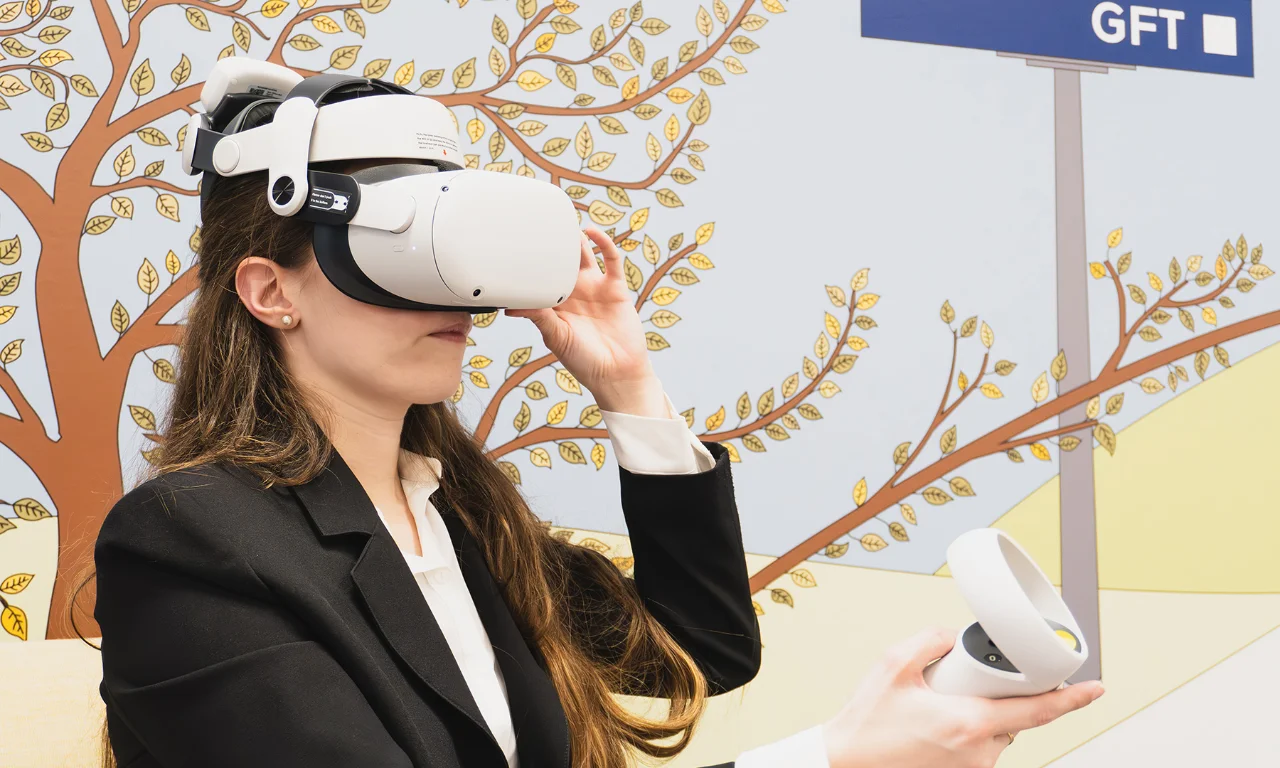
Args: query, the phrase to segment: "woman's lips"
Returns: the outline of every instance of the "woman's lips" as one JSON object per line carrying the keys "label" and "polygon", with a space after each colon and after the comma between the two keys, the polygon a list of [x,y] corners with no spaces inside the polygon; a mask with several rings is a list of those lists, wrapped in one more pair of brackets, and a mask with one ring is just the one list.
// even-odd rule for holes
{"label": "woman's lips", "polygon": [[449,331],[443,331],[431,334],[432,337],[451,341],[465,343],[466,339],[466,335],[464,332],[456,330]]}

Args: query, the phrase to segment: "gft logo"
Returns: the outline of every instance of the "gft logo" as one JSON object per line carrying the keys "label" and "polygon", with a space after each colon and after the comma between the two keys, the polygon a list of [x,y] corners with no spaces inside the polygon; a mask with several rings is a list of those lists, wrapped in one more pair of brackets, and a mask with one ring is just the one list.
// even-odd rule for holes
{"label": "gft logo", "polygon": [[[1164,30],[1163,41],[1169,50],[1177,50],[1179,46],[1179,24],[1187,19],[1186,12],[1179,10],[1133,5],[1126,8],[1115,2],[1101,2],[1095,6],[1092,15],[1092,28],[1098,39],[1109,44],[1119,44],[1128,41],[1130,45],[1139,46],[1143,45],[1143,33],[1159,34],[1163,23]],[[1205,53],[1229,56],[1237,56],[1237,18],[1211,14],[1202,14],[1203,48]]]}

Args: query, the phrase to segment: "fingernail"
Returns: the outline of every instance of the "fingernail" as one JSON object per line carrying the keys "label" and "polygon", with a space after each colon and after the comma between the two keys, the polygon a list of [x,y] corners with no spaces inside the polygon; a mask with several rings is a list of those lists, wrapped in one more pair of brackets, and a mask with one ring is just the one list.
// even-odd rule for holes
{"label": "fingernail", "polygon": [[1105,687],[1099,682],[1095,687],[1093,698],[1095,700],[1100,697],[1105,693]]}

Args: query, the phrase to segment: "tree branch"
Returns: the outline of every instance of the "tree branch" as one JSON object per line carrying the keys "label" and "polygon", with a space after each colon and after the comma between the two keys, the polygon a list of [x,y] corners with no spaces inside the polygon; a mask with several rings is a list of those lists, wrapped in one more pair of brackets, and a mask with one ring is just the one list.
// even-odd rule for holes
{"label": "tree branch", "polygon": [[474,93],[481,94],[486,94],[506,84],[514,75],[517,69],[530,57],[526,57],[516,60],[516,52],[520,44],[556,9],[554,5],[548,4],[531,19],[522,29],[512,44],[508,48],[509,61],[508,68],[493,86]]}
{"label": "tree branch", "polygon": [[[709,42],[707,49],[654,85],[640,92],[634,98],[597,107],[571,107],[567,108],[521,103],[527,113],[550,115],[603,115],[626,111],[648,99],[689,74],[696,71],[704,64],[713,59],[717,51],[726,44],[756,0],[745,0],[740,9],[725,27],[724,31],[713,42]],[[462,105],[485,106],[494,109],[512,102],[479,92],[469,92],[461,94],[445,94],[430,97],[448,106]]]}
{"label": "tree branch", "polygon": [[140,351],[165,344],[176,343],[181,326],[176,324],[164,324],[159,321],[198,286],[198,269],[189,268],[174,280],[125,331],[107,353],[104,362],[124,360],[124,364]]}
{"label": "tree branch", "polygon": [[40,13],[27,24],[20,27],[0,31],[0,37],[7,37],[24,33],[33,28],[42,22],[52,6],[52,2],[46,2],[43,7]]}
{"label": "tree branch", "polygon": [[498,129],[524,158],[543,170],[562,179],[598,186],[617,186],[627,189],[645,189],[660,179],[675,160],[684,146],[690,139],[695,126],[691,124],[681,139],[672,149],[665,160],[660,163],[649,176],[642,180],[629,182],[618,182],[582,173],[543,160],[539,152],[531,148],[515,130],[487,107],[480,107],[481,112],[490,118]]}
{"label": "tree branch", "polygon": [[993,453],[1003,451],[1007,451],[1019,447],[1062,435],[1067,435],[1079,431],[1096,427],[1099,422],[1093,419],[1075,424],[1056,428],[1048,431],[1025,437],[1002,442]]}
{"label": "tree branch", "polygon": [[147,177],[137,177],[109,185],[93,185],[92,190],[100,196],[114,194],[125,190],[139,188],[152,188],[164,190],[172,193],[187,196],[197,196],[201,193],[197,190],[179,187],[169,182]]}
{"label": "tree branch", "polygon": [[42,65],[26,62],[28,63],[19,63],[0,67],[0,74],[12,70],[38,70],[57,78],[62,82],[65,91],[69,93],[71,89],[69,83],[69,78],[56,70]]}
{"label": "tree branch", "polygon": [[2,417],[11,421],[20,421],[27,429],[38,429],[41,434],[46,434],[42,420],[26,398],[6,367],[0,365],[0,388],[13,404],[19,415],[17,419],[6,416]]}
{"label": "tree branch", "polygon": [[[778,557],[752,576],[750,582],[752,593],[761,590],[837,538],[855,529],[885,509],[971,461],[998,451],[1001,445],[1015,443],[1018,435],[1083,403],[1089,399],[1125,382],[1205,348],[1218,345],[1268,328],[1280,326],[1280,309],[1216,329],[1154,353],[1123,367],[1100,374],[1096,379],[1012,420],[919,471],[895,486],[883,488],[859,507],[847,513]],[[1061,428],[1066,431],[1079,431],[1082,423]]]}
{"label": "tree branch", "polygon": [[361,3],[352,3],[314,7],[299,12],[288,21],[278,34],[271,53],[267,56],[266,60],[283,66],[288,66],[283,58],[283,48],[287,41],[290,34],[299,23],[306,21],[315,16],[330,12],[351,9],[361,9]]}
{"label": "tree branch", "polygon": [[1118,301],[1119,331],[1117,343],[1117,349],[1124,340],[1128,332],[1126,321],[1127,306],[1122,284],[1119,274],[1108,259],[1105,264],[1113,282],[1116,292]]}
{"label": "tree branch", "polygon": [[36,203],[45,206],[52,204],[52,199],[40,183],[35,180],[27,171],[0,158],[0,189],[22,212],[29,221],[33,219],[33,215],[29,210],[24,210],[24,206],[30,203]]}

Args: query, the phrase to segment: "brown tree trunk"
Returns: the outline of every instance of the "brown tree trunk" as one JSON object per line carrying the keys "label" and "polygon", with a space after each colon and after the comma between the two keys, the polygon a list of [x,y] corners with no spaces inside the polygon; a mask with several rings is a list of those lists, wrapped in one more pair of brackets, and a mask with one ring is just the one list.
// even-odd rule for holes
{"label": "brown tree trunk", "polygon": [[[57,443],[51,443],[53,460],[45,464],[40,476],[58,512],[58,558],[46,635],[47,639],[76,638],[76,629],[86,637],[97,637],[100,631],[92,617],[95,590],[91,580],[81,591],[81,587],[92,574],[94,546],[104,515],[123,493],[118,441],[118,418],[123,381],[105,384],[97,391],[80,390],[75,405],[65,409],[59,416],[68,429]],[[77,611],[72,623],[72,607]]]}

